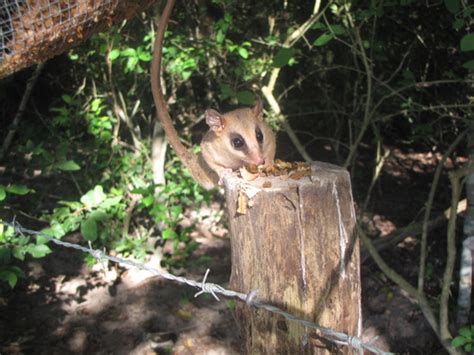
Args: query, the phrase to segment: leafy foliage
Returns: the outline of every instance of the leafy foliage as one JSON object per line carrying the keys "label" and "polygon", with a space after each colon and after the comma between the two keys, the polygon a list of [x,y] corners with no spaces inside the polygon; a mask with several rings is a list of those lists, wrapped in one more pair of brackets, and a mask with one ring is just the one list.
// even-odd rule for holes
{"label": "leafy foliage", "polygon": [[474,350],[474,325],[469,325],[471,326],[466,326],[459,329],[459,335],[454,338],[451,342],[452,346],[456,348],[461,348],[466,352],[471,354]]}
{"label": "leafy foliage", "polygon": [[[51,252],[45,241],[40,239],[31,241],[29,236],[16,236],[12,227],[6,227],[0,223],[0,280],[4,281],[12,288],[17,284],[18,278],[24,276],[22,269],[17,266],[13,265],[13,259],[23,261],[28,254],[35,258],[39,258],[43,257]],[[0,203],[5,203],[10,194],[24,196],[34,191],[23,185],[7,185],[9,186],[0,185]]]}

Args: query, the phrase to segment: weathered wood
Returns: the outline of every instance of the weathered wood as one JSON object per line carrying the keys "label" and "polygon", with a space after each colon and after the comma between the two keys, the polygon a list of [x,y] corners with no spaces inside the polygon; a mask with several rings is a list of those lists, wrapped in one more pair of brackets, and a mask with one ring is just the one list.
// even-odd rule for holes
{"label": "weathered wood", "polygon": [[[298,180],[284,180],[280,177],[262,178],[247,183],[236,177],[225,178],[227,210],[230,222],[232,258],[231,289],[247,293],[256,289],[259,301],[276,305],[296,315],[315,322],[319,325],[360,337],[361,331],[359,244],[354,232],[355,218],[349,173],[345,170],[333,165],[317,162],[312,164],[312,175]],[[251,310],[245,305],[238,305],[236,311],[243,338],[243,352],[250,354],[325,354],[334,352],[335,348],[315,331],[263,310]],[[237,214],[237,200],[241,189],[260,191],[250,201],[251,206],[245,214]],[[271,181],[272,187],[262,188],[264,181]],[[351,353],[347,347],[341,347],[341,353]]]}

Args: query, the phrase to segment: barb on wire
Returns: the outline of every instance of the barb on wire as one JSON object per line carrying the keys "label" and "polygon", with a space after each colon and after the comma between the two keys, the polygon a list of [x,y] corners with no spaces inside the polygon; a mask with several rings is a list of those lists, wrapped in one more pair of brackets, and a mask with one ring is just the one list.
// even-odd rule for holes
{"label": "barb on wire", "polygon": [[208,287],[208,285],[206,282],[210,269],[207,269],[204,277],[201,284],[201,290],[196,293],[194,297],[196,298],[202,294],[205,293],[210,293],[217,301],[221,301],[215,293],[213,288],[212,287]]}
{"label": "barb on wire", "polygon": [[324,327],[318,325],[314,322],[297,317],[275,306],[260,302],[257,297],[257,291],[253,290],[246,294],[226,289],[219,285],[207,282],[207,278],[210,271],[211,270],[207,269],[202,281],[200,282],[171,274],[165,271],[152,268],[134,261],[108,255],[100,250],[92,249],[91,245],[87,248],[80,245],[59,240],[44,233],[28,229],[23,227],[14,219],[11,223],[0,220],[0,224],[13,228],[17,233],[22,235],[26,234],[40,236],[58,245],[68,248],[79,250],[89,254],[101,261],[108,260],[121,265],[147,271],[154,275],[199,289],[195,296],[196,297],[204,293],[210,293],[215,299],[219,301],[217,294],[230,298],[236,298],[246,303],[249,307],[264,309],[272,313],[280,315],[290,321],[298,322],[306,327],[314,329],[321,333],[327,340],[335,344],[348,346],[357,350],[366,350],[376,354],[382,354],[387,355],[392,353],[383,351],[370,343],[364,343],[360,338],[353,336]]}
{"label": "barb on wire", "polygon": [[102,267],[103,271],[107,271],[106,265],[107,267],[106,260],[108,259],[104,258],[105,253],[105,249],[104,247],[104,251],[99,250],[95,250],[92,248],[92,244],[90,240],[88,241],[89,251],[89,252],[96,260],[101,266],[101,269]]}

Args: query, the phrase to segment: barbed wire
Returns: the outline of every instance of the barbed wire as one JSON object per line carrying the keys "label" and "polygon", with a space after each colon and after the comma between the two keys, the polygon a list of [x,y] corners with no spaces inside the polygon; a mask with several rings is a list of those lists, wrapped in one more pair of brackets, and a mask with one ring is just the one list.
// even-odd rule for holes
{"label": "barbed wire", "polygon": [[134,261],[113,256],[107,255],[102,250],[93,249],[89,242],[89,248],[76,244],[59,240],[45,233],[25,228],[14,220],[11,223],[0,220],[0,224],[13,228],[15,232],[23,236],[25,234],[39,236],[58,245],[68,248],[76,249],[91,255],[99,262],[106,260],[111,261],[120,265],[147,271],[162,278],[199,289],[195,296],[197,297],[204,293],[211,294],[217,301],[221,301],[217,295],[238,299],[246,303],[250,307],[264,309],[272,313],[280,315],[288,320],[299,323],[308,328],[314,329],[318,331],[323,335],[325,339],[335,344],[348,346],[359,351],[366,350],[376,354],[382,354],[387,355],[392,353],[383,351],[370,343],[364,343],[360,337],[353,336],[324,327],[320,326],[313,322],[293,315],[273,305],[261,302],[257,297],[257,291],[253,290],[247,294],[226,289],[217,284],[207,282],[207,278],[210,271],[208,268],[202,281],[191,280],[184,277],[174,275],[166,271],[153,268]]}

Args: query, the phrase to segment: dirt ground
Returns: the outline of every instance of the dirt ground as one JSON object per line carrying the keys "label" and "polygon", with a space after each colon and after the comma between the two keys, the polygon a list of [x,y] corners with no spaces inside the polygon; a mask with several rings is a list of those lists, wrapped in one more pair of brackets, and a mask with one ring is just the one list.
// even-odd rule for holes
{"label": "dirt ground", "polygon": [[[99,264],[91,268],[86,266],[82,253],[54,245],[54,253],[42,259],[27,261],[27,278],[21,281],[15,289],[3,293],[0,299],[0,354],[61,354],[66,353],[123,354],[225,354],[238,353],[241,341],[238,328],[233,316],[231,303],[224,299],[218,302],[209,295],[194,296],[196,290],[154,277],[142,271],[128,270],[110,265],[106,272]],[[442,353],[439,343],[413,300],[403,291],[389,282],[369,259],[362,265],[363,339],[387,351],[410,353]],[[423,173],[433,169],[434,163],[426,157],[405,155],[399,160],[396,155],[389,161],[376,193],[385,197],[371,204],[373,213],[364,217],[373,227],[374,233],[381,237],[408,223],[423,204],[423,193],[418,201],[406,197],[410,192],[402,185],[398,188],[392,179],[410,179],[412,192],[423,186],[427,189]],[[220,236],[204,231],[194,236],[200,243],[187,268],[176,272],[190,279],[201,280],[207,268],[211,270],[208,280],[226,287],[231,272],[229,238],[222,225]],[[397,270],[414,282],[417,273],[416,264],[418,253],[412,238],[383,254],[389,263],[397,264]],[[83,244],[81,235],[69,235],[65,240]],[[195,262],[203,255],[209,256],[210,264],[205,266]],[[423,170],[416,180],[416,164],[420,165]],[[156,268],[160,260],[152,259],[149,264]],[[436,231],[441,237],[444,233],[444,227]],[[390,169],[396,171],[398,175],[391,174]]]}

